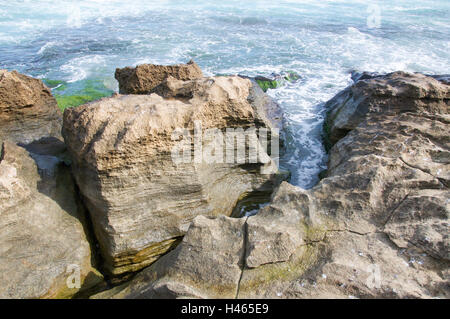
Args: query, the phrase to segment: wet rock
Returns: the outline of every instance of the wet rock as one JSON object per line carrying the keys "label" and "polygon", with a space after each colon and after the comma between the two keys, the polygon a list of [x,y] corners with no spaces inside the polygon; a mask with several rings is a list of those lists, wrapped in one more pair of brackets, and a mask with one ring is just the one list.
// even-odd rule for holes
{"label": "wet rock", "polygon": [[293,71],[287,71],[285,72],[277,73],[273,73],[269,76],[263,76],[259,75],[254,77],[250,77],[242,75],[239,75],[244,78],[248,78],[255,82],[265,93],[269,89],[275,89],[283,86],[290,82],[291,83],[295,82],[301,79],[300,75]]}
{"label": "wet rock", "polygon": [[444,75],[430,75],[430,77],[432,77],[439,81],[444,83],[445,84],[450,85],[450,74],[446,74]]}
{"label": "wet rock", "polygon": [[351,72],[351,78],[355,83],[360,80],[372,79],[373,78],[381,75],[383,75],[377,72],[359,72],[355,70],[352,71]]}

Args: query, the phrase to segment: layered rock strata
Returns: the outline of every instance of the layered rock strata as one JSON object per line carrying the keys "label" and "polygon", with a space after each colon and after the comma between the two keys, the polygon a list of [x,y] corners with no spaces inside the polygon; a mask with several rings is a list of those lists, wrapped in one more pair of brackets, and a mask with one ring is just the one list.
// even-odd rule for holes
{"label": "layered rock strata", "polygon": [[[99,298],[131,298],[190,297],[205,298],[226,297],[249,298],[450,298],[449,221],[450,214],[448,182],[450,169],[449,110],[449,84],[424,75],[396,72],[362,79],[329,101],[328,131],[330,140],[335,143],[330,152],[329,168],[324,178],[313,189],[305,190],[283,182],[274,195],[270,205],[264,208],[255,216],[234,220],[224,217],[214,219],[196,218],[178,247],[138,275],[129,283],[95,296]],[[221,275],[217,278],[213,276],[218,269]]]}
{"label": "layered rock strata", "polygon": [[167,66],[162,65],[144,64],[133,67],[118,68],[115,73],[115,77],[119,83],[119,93],[124,94],[147,94],[162,82],[169,76],[171,76],[179,80],[190,80],[199,79],[203,77],[202,71],[198,65],[195,62],[191,61],[186,64],[169,65]]}

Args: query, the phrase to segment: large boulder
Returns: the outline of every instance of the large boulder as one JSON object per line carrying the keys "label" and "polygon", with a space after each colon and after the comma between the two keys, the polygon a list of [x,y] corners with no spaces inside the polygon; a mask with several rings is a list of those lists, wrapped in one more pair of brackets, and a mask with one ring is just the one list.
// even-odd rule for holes
{"label": "large boulder", "polygon": [[[176,245],[185,233],[193,219],[199,215],[211,216],[230,215],[239,200],[254,193],[270,193],[286,175],[279,173],[273,160],[262,150],[256,162],[251,163],[236,150],[237,144],[232,143],[230,148],[217,134],[227,129],[272,128],[267,113],[261,112],[263,104],[252,105],[248,99],[252,85],[249,80],[238,77],[217,77],[183,81],[171,77],[159,85],[158,94],[144,95],[120,95],[66,110],[64,114],[63,136],[73,159],[73,172],[91,216],[107,269],[115,275],[138,270],[150,264]],[[231,163],[212,156],[192,159],[190,154],[198,152],[190,148],[194,140],[174,138],[173,134],[180,127],[185,134],[195,136],[195,130],[203,133],[203,139],[198,143],[203,149],[202,155],[219,154],[226,144],[223,154],[239,154]],[[174,161],[173,152],[182,143],[188,146],[187,161]],[[263,168],[268,174],[261,174]],[[254,138],[256,133],[250,133]]]}
{"label": "large boulder", "polygon": [[102,276],[93,267],[93,258],[86,230],[85,211],[76,194],[75,185],[69,169],[63,162],[65,147],[63,143],[54,138],[48,138],[28,145],[26,149],[9,142],[2,143],[0,160],[0,298],[67,298],[88,290],[103,280]]}
{"label": "large boulder", "polygon": [[13,142],[26,144],[44,137],[61,137],[62,114],[58,107],[57,103],[50,91],[42,82],[41,80],[32,78],[14,71],[0,70],[0,140],[8,139]]}
{"label": "large boulder", "polygon": [[[396,73],[365,80],[363,84],[356,83],[356,87],[365,89],[353,94],[352,99],[361,100],[373,93],[373,84],[387,83],[377,112],[375,103],[352,124],[356,126],[340,139],[336,136],[336,143],[330,151],[329,169],[325,177],[313,189],[305,190],[283,182],[273,196],[271,203],[254,216],[244,218],[232,223],[220,218],[203,223],[203,237],[191,235],[190,229],[182,245],[141,273],[128,283],[96,296],[100,298],[191,297],[218,297],[217,291],[209,286],[209,279],[216,269],[226,268],[230,279],[239,276],[239,281],[229,280],[230,285],[220,291],[225,297],[251,298],[450,298],[449,222],[450,212],[448,183],[450,163],[449,112],[449,85],[418,74]],[[348,101],[342,98],[339,104],[335,97],[329,120],[331,127],[338,127],[342,120],[334,116],[337,109],[345,108]],[[182,268],[177,268],[178,255],[187,260],[198,258],[206,262]],[[204,245],[212,238],[220,238],[220,243],[233,241],[239,246],[232,249],[225,245]],[[412,89],[405,91],[404,83],[429,83],[420,90]],[[229,260],[205,258],[212,254],[233,254]],[[202,220],[195,220],[192,228],[195,235],[197,225]],[[399,100],[397,92],[403,92],[403,98]],[[226,232],[216,231],[226,225]],[[163,267],[169,271],[165,272],[158,271]]]}
{"label": "large boulder", "polygon": [[333,144],[343,137],[351,130],[355,128],[361,121],[365,119],[367,114],[397,114],[405,112],[426,113],[442,113],[441,105],[450,98],[447,88],[448,84],[432,77],[417,73],[413,74],[402,72],[395,72],[385,75],[364,73],[354,77],[357,82],[341,92],[328,102],[325,107],[329,110],[325,126],[329,140]]}
{"label": "large boulder", "polygon": [[162,65],[144,64],[134,67],[116,68],[115,77],[119,83],[119,93],[124,94],[148,94],[158,85],[162,82],[169,76],[171,76],[179,80],[192,80],[202,78],[203,74],[199,66],[192,60],[186,64],[170,65],[166,66]]}
{"label": "large boulder", "polygon": [[327,120],[334,146],[330,151],[329,167],[325,178],[313,189],[306,191],[282,185],[270,206],[286,208],[296,202],[299,214],[310,219],[304,237],[306,244],[295,251],[288,262],[271,264],[244,270],[240,285],[239,297],[310,298],[411,298],[449,297],[449,222],[450,212],[448,182],[450,169],[449,106],[449,85],[424,75],[397,72],[389,74],[364,77],[329,102],[329,116]]}

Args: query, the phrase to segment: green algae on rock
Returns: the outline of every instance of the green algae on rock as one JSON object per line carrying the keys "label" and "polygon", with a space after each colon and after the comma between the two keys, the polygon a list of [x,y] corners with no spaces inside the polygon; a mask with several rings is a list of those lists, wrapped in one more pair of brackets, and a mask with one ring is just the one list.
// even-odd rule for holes
{"label": "green algae on rock", "polygon": [[[142,95],[135,94],[119,95],[75,108],[69,108],[64,113],[63,135],[73,160],[72,165],[76,180],[93,220],[94,227],[104,259],[105,268],[110,273],[117,276],[144,268],[167,252],[173,239],[184,235],[195,216],[200,215],[214,216],[231,214],[240,196],[255,190],[271,191],[280,183],[283,176],[269,156],[253,164],[225,163],[174,163],[171,152],[175,143],[171,137],[175,127],[185,127],[193,130],[195,121],[202,119],[202,129],[216,128],[224,131],[229,128],[261,127],[271,129],[274,125],[268,114],[273,105],[260,99],[248,100],[253,86],[250,80],[236,77],[215,77],[184,81],[169,77],[162,83],[158,94]],[[215,147],[217,141],[204,137],[202,147]],[[188,102],[182,96],[194,96]],[[261,168],[270,174],[262,174]],[[231,149],[236,153],[234,144]]]}
{"label": "green algae on rock", "polygon": [[43,79],[43,81],[52,91],[60,109],[63,110],[69,107],[75,107],[86,103],[92,101],[111,96],[115,91],[107,87],[102,79],[92,79],[81,81],[74,83],[70,83],[60,80]]}
{"label": "green algae on rock", "polygon": [[287,81],[288,82],[292,83],[300,79],[300,77],[296,72],[292,71],[285,71],[287,72],[282,72],[279,74],[273,74],[269,77],[261,76],[256,76],[254,79],[265,93],[269,89],[275,89],[285,85]]}
{"label": "green algae on rock", "polygon": [[2,219],[0,226],[0,243],[2,244],[0,270],[0,298],[70,298],[103,282],[103,276],[94,268],[96,263],[86,229],[86,212],[79,199],[73,179],[68,168],[60,161],[59,156],[65,149],[64,143],[52,137],[28,145],[24,148],[5,141],[2,146],[2,159],[0,163],[0,212]]}

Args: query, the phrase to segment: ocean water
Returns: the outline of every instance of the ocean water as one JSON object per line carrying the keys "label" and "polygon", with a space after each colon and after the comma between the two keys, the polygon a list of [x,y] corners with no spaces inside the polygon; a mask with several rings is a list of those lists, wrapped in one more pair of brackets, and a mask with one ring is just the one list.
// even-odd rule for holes
{"label": "ocean water", "polygon": [[282,106],[286,115],[288,136],[287,151],[281,161],[282,166],[292,172],[291,183],[308,189],[318,182],[318,173],[326,167],[326,153],[322,144],[321,131],[324,115],[323,103],[350,83],[350,70],[387,72],[397,70],[414,71],[436,74],[450,73],[450,0],[427,1],[407,0],[385,1],[336,0],[278,1],[200,1],[190,0],[172,1],[66,0],[9,0],[0,2],[0,68],[17,71],[47,80],[62,107],[70,106],[74,99],[80,103],[92,96],[107,95],[118,89],[114,76],[115,68],[144,63],[171,64],[185,62],[192,58],[199,64],[207,75],[221,74],[268,75],[285,71],[295,71],[301,79],[267,92]]}

